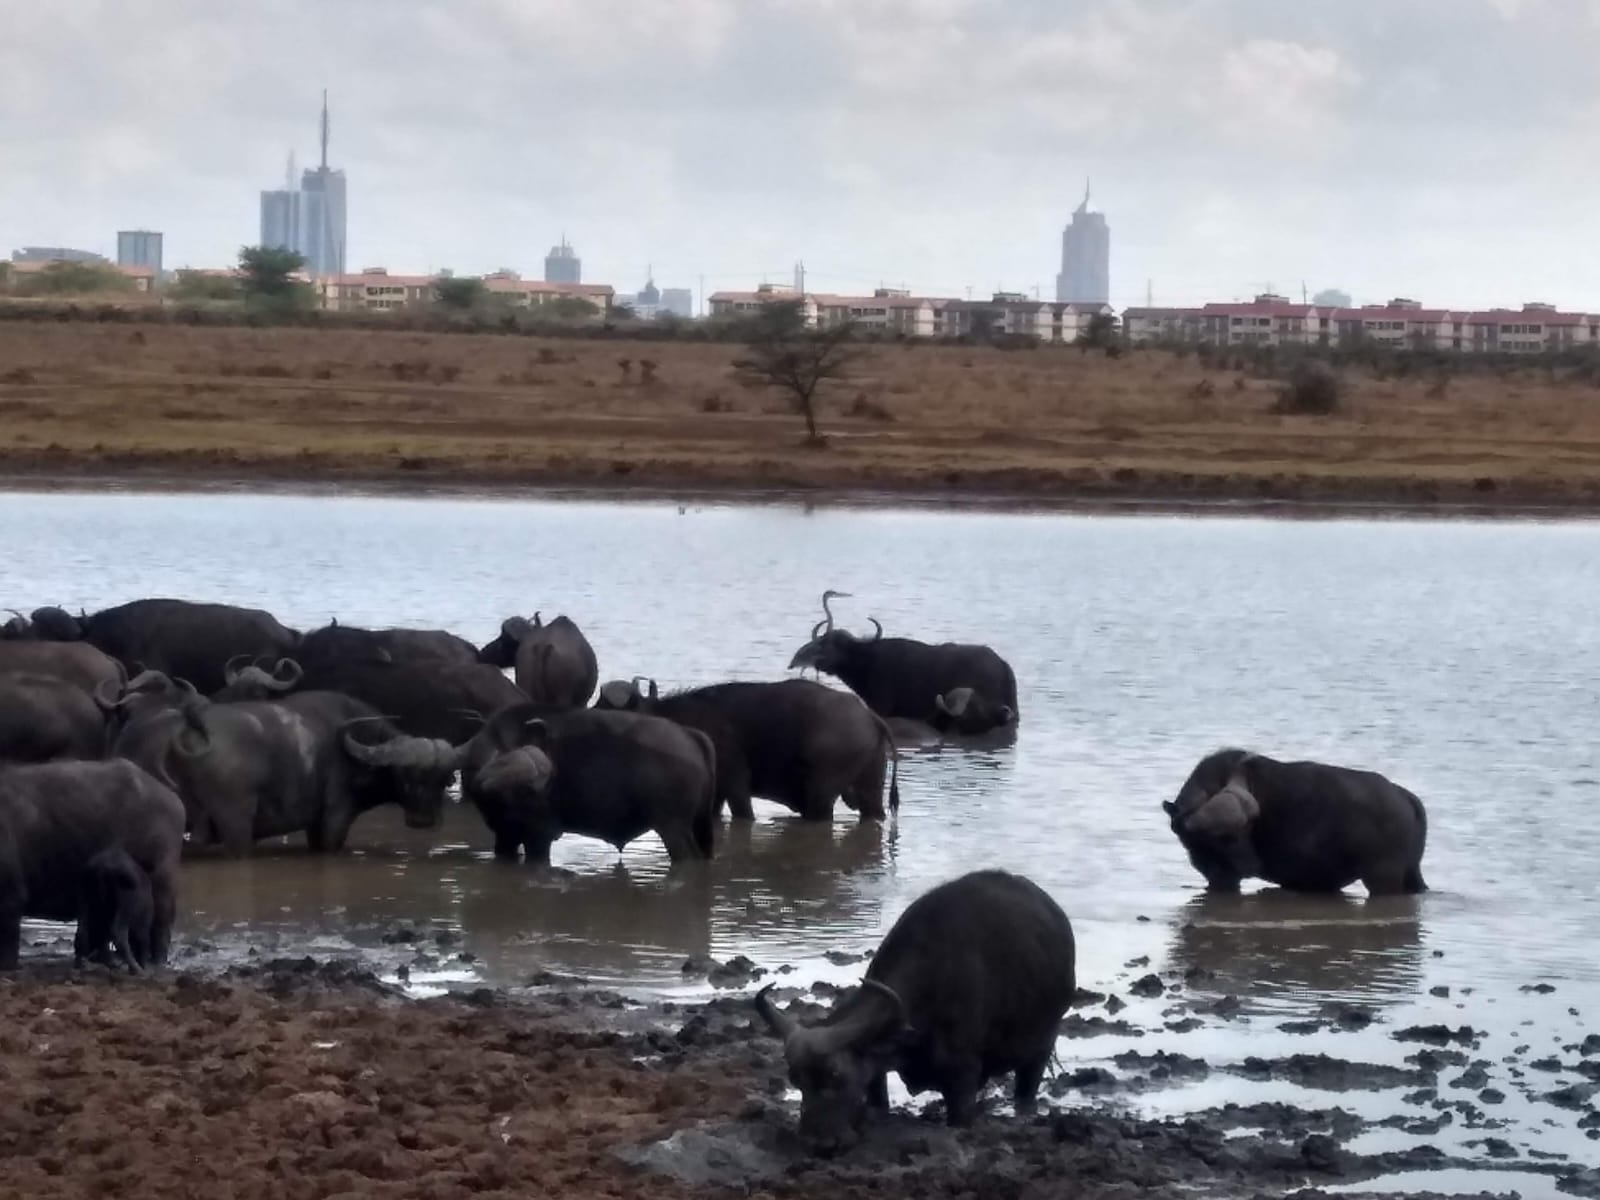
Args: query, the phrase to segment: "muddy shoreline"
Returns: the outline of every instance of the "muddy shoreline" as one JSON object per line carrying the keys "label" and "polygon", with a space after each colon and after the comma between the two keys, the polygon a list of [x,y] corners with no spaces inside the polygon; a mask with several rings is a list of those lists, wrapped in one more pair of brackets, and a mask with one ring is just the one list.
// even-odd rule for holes
{"label": "muddy shoreline", "polygon": [[1425,500],[1393,494],[1264,498],[1258,494],[1198,496],[1181,491],[1029,490],[939,487],[906,483],[874,487],[763,485],[746,482],[667,478],[598,482],[589,477],[528,479],[468,473],[430,476],[398,471],[341,471],[322,478],[271,467],[217,472],[160,466],[145,470],[98,471],[89,463],[79,470],[19,468],[0,459],[0,493],[79,493],[124,492],[142,494],[211,495],[223,494],[639,504],[722,505],[881,510],[951,510],[971,512],[1210,517],[1270,517],[1287,520],[1406,520],[1566,522],[1600,520],[1600,501],[1565,497],[1509,497],[1494,501],[1454,499]]}
{"label": "muddy shoreline", "polygon": [[[1209,996],[1205,981],[1131,965],[1101,992],[1085,990],[1064,1022],[1061,1060],[1046,1084],[1042,1115],[1017,1121],[997,1088],[973,1129],[946,1130],[936,1096],[898,1105],[852,1152],[828,1161],[801,1154],[778,1044],[758,1026],[748,996],[758,980],[801,1017],[820,1013],[838,988],[743,960],[685,963],[685,975],[713,993],[691,1001],[641,997],[542,972],[513,990],[469,986],[419,1000],[357,959],[286,958],[219,966],[204,947],[188,946],[175,967],[148,979],[72,967],[48,938],[0,988],[0,1150],[14,1194],[180,1196],[219,1186],[240,1197],[547,1195],[566,1197],[750,1195],[853,1198],[884,1193],[941,1196],[1200,1197],[1447,1194],[1600,1195],[1600,1036],[1553,1046],[1527,1029],[1513,1054],[1497,1054],[1490,999],[1463,1002],[1462,1020],[1395,1028],[1369,1009],[1337,1004],[1300,1030]],[[1262,1053],[1232,1059],[1205,1052],[1208,1031],[1256,1022]],[[448,929],[411,929],[396,943],[420,965],[450,956],[456,944]],[[1570,1153],[1533,1149],[1523,1135],[1530,1122],[1570,1128]],[[1233,1099],[1186,1108],[1168,1100],[1216,1078],[1230,1081]],[[1304,1039],[1305,1051],[1279,1052],[1285,1032]],[[1285,1084],[1305,1089],[1295,1101],[1275,1099]],[[1102,1050],[1133,1038],[1151,1048]]]}

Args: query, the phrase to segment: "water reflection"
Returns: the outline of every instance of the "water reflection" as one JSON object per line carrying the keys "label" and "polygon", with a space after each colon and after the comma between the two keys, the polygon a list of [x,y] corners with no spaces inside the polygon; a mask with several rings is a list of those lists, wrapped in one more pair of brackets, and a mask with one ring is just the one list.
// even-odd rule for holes
{"label": "water reflection", "polygon": [[1176,971],[1200,970],[1192,990],[1205,996],[1231,994],[1269,1004],[1348,999],[1382,1006],[1412,999],[1420,989],[1423,973],[1421,906],[1425,898],[1412,896],[1361,898],[1349,896],[1314,896],[1269,889],[1250,894],[1201,894],[1183,905],[1175,914],[1169,964]]}

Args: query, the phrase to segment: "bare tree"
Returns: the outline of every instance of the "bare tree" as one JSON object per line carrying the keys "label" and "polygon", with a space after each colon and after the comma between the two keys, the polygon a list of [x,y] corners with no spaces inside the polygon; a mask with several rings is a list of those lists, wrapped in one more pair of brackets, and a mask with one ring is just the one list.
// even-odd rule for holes
{"label": "bare tree", "polygon": [[747,355],[733,364],[743,380],[787,392],[806,422],[808,443],[823,445],[816,423],[816,396],[823,383],[846,380],[864,352],[853,342],[855,328],[847,321],[823,330],[809,330],[799,301],[771,301],[751,321],[745,345]]}

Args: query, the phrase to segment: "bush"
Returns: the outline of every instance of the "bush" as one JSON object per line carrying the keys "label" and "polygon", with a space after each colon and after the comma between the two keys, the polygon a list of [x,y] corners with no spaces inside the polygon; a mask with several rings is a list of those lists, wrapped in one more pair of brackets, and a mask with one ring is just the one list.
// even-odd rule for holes
{"label": "bush", "polygon": [[1342,398],[1342,382],[1330,367],[1320,362],[1305,360],[1296,365],[1280,392],[1275,407],[1276,412],[1300,415],[1327,415],[1339,410]]}

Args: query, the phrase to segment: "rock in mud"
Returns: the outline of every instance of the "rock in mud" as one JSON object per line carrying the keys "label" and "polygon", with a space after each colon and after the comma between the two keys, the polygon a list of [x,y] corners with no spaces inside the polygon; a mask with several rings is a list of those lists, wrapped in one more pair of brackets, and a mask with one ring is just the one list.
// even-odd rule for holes
{"label": "rock in mud", "polygon": [[745,956],[738,955],[726,962],[716,966],[707,974],[708,982],[715,988],[742,988],[766,975],[767,971]]}
{"label": "rock in mud", "polygon": [[1405,1061],[1431,1073],[1438,1073],[1447,1067],[1465,1067],[1469,1060],[1467,1055],[1461,1051],[1424,1049],[1406,1057]]}
{"label": "rock in mud", "polygon": [[1464,1025],[1454,1030],[1443,1024],[1411,1026],[1393,1033],[1394,1040],[1426,1043],[1431,1045],[1446,1046],[1453,1042],[1464,1045],[1472,1045],[1476,1040],[1478,1035],[1471,1026]]}
{"label": "rock in mud", "polygon": [[1489,1083],[1489,1075],[1484,1065],[1475,1063],[1460,1075],[1449,1081],[1449,1087],[1461,1089],[1480,1090]]}
{"label": "rock in mud", "polygon": [[1208,1077],[1211,1068],[1203,1059],[1195,1058],[1181,1054],[1158,1050],[1153,1054],[1147,1055],[1134,1051],[1128,1051],[1115,1056],[1112,1060],[1115,1065],[1125,1070],[1144,1070],[1152,1080],[1164,1081],[1176,1078],[1197,1079]]}
{"label": "rock in mud", "polygon": [[1590,1083],[1574,1084],[1546,1093],[1543,1097],[1547,1102],[1565,1109],[1576,1110],[1585,1110],[1596,1093],[1600,1091],[1600,1085]]}
{"label": "rock in mud", "polygon": [[1105,1008],[1108,1014],[1114,1016],[1128,1007],[1126,1003],[1117,997],[1112,996],[1105,1000]]}
{"label": "rock in mud", "polygon": [[1118,1077],[1103,1068],[1095,1067],[1083,1067],[1053,1079],[1047,1089],[1052,1096],[1061,1097],[1070,1091],[1104,1091],[1114,1089],[1119,1083]]}
{"label": "rock in mud", "polygon": [[1561,1060],[1554,1056],[1547,1056],[1540,1059],[1531,1061],[1528,1066],[1533,1069],[1549,1073],[1558,1073],[1564,1069]]}
{"label": "rock in mud", "polygon": [[1505,1094],[1496,1088],[1487,1088],[1478,1093],[1478,1100],[1487,1105],[1498,1105],[1505,1102]]}
{"label": "rock in mud", "polygon": [[1524,993],[1551,994],[1556,990],[1554,986],[1546,982],[1542,982],[1532,985],[1522,985],[1518,990]]}
{"label": "rock in mud", "polygon": [[1246,1058],[1237,1069],[1238,1073],[1253,1079],[1283,1079],[1308,1087],[1329,1090],[1374,1090],[1426,1084],[1427,1078],[1422,1072],[1379,1064],[1356,1062],[1323,1055],[1298,1054],[1284,1058],[1268,1060],[1256,1057]]}
{"label": "rock in mud", "polygon": [[1160,979],[1154,974],[1146,974],[1134,983],[1129,989],[1130,994],[1144,998],[1152,998],[1164,994],[1165,988]]}
{"label": "rock in mud", "polygon": [[836,966],[844,966],[863,962],[871,957],[870,952],[863,952],[851,953],[833,950],[824,953],[825,960]]}
{"label": "rock in mud", "polygon": [[387,931],[382,935],[381,940],[384,944],[412,944],[421,940],[421,935],[415,927],[408,925],[399,925]]}
{"label": "rock in mud", "polygon": [[1182,1034],[1191,1032],[1202,1027],[1203,1022],[1193,1017],[1187,1017],[1179,1020],[1166,1023],[1165,1028],[1172,1032]]}
{"label": "rock in mud", "polygon": [[1495,1137],[1490,1137],[1479,1140],[1469,1141],[1468,1146],[1481,1146],[1489,1157],[1495,1159],[1507,1159],[1519,1157],[1519,1152],[1511,1143],[1503,1139]]}
{"label": "rock in mud", "polygon": [[1061,1022],[1060,1033],[1069,1038],[1084,1038],[1113,1035],[1134,1037],[1143,1036],[1143,1031],[1124,1021],[1113,1021],[1097,1016],[1084,1017],[1077,1014],[1070,1014]]}
{"label": "rock in mud", "polygon": [[1439,985],[1430,988],[1428,993],[1432,996],[1438,998],[1448,998],[1451,993],[1449,986]]}
{"label": "rock in mud", "polygon": [[1104,993],[1081,987],[1075,989],[1072,1005],[1074,1007],[1085,1007],[1103,1002],[1108,996]]}
{"label": "rock in mud", "polygon": [[1321,1021],[1315,1020],[1284,1021],[1276,1027],[1280,1031],[1296,1035],[1307,1035],[1315,1033],[1323,1029],[1324,1025]]}
{"label": "rock in mud", "polygon": [[1363,1006],[1342,1002],[1334,1002],[1323,1005],[1322,1012],[1338,1028],[1351,1031],[1364,1029],[1374,1023],[1376,1016],[1374,1011]]}
{"label": "rock in mud", "polygon": [[1579,1053],[1586,1057],[1600,1055],[1600,1034],[1591,1034],[1586,1036],[1579,1048]]}

